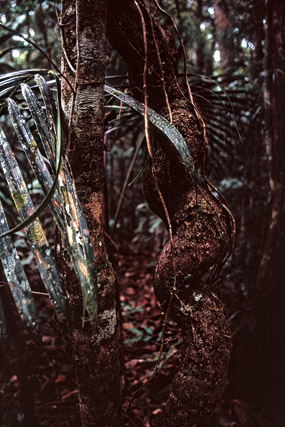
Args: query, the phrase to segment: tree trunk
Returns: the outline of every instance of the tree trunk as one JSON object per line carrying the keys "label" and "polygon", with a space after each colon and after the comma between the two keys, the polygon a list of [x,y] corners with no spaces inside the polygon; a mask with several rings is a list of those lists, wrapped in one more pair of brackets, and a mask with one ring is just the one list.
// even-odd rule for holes
{"label": "tree trunk", "polygon": [[280,5],[277,0],[268,0],[266,3],[266,43],[264,68],[265,72],[264,104],[265,110],[265,144],[267,156],[269,177],[269,182],[271,193],[271,220],[267,236],[267,240],[262,261],[261,261],[258,284],[259,290],[263,290],[264,280],[268,272],[273,255],[269,252],[276,250],[276,245],[279,240],[280,232],[282,232],[281,223],[281,218],[284,199],[284,173],[285,151],[284,147],[285,135],[285,125],[284,121],[285,101],[284,97],[280,95],[285,92],[285,79],[283,70],[285,69],[285,50],[284,46],[285,26],[285,5],[283,4],[280,11]]}
{"label": "tree trunk", "polygon": [[214,4],[215,18],[215,24],[216,28],[217,40],[219,45],[220,57],[220,67],[222,74],[224,84],[227,84],[227,77],[232,75],[232,72],[234,68],[234,56],[236,50],[233,43],[232,35],[230,31],[230,23],[226,13],[226,7],[225,3],[221,0],[215,0]]}
{"label": "tree trunk", "polygon": [[201,25],[203,18],[203,0],[197,0],[196,3],[196,20],[195,24],[196,28],[196,45],[197,43],[196,52],[196,64],[195,69],[196,73],[200,74],[204,74],[205,72],[205,52],[204,54],[205,47],[205,43],[204,36],[201,30]]}
{"label": "tree trunk", "polygon": [[251,62],[250,73],[252,79],[257,78],[263,70],[263,49],[262,42],[264,39],[264,26],[263,22],[264,16],[264,0],[254,0],[252,5],[253,33],[253,39],[254,49]]}
{"label": "tree trunk", "polygon": [[259,312],[259,316],[262,320],[259,333],[261,350],[264,354],[263,363],[259,369],[267,371],[266,380],[263,386],[266,396],[275,401],[281,399],[282,381],[284,387],[284,373],[282,369],[284,357],[284,332],[281,328],[284,314],[284,279],[285,275],[284,262],[284,204],[285,200],[284,183],[285,161],[285,99],[283,95],[285,91],[285,48],[284,44],[285,30],[285,4],[274,0],[267,0],[265,4],[266,21],[265,36],[265,60],[264,65],[265,75],[264,96],[265,118],[265,145],[267,156],[270,192],[271,198],[271,213],[268,226],[265,244],[257,278],[257,304]]}
{"label": "tree trunk", "polygon": [[[82,303],[81,292],[73,274],[69,273],[66,278],[66,286],[69,296],[72,321],[72,332],[73,354],[79,390],[81,420],[83,426],[118,426],[120,411],[120,375],[116,301],[116,284],[113,270],[108,258],[104,238],[104,221],[103,208],[105,178],[103,160],[103,108],[104,96],[103,89],[105,73],[105,2],[101,0],[62,0],[63,45],[62,71],[72,84],[76,92],[76,98],[72,123],[70,158],[78,195],[88,224],[97,264],[98,292],[98,321],[94,336],[88,322],[82,325]],[[62,94],[64,109],[68,119],[72,103],[72,93],[69,86],[62,79]],[[68,66],[67,57],[73,67]]]}
{"label": "tree trunk", "polygon": [[[177,49],[171,33],[153,18],[150,11],[140,2],[121,0],[109,0],[108,17],[108,36],[111,43],[119,52],[128,65],[130,85],[136,99],[142,100],[173,123],[183,136],[191,152],[196,169],[201,171],[204,181],[197,187],[182,167],[180,159],[173,154],[161,135],[152,132],[153,142],[156,147],[152,158],[144,173],[144,192],[151,209],[165,220],[169,216],[174,237],[165,246],[157,262],[154,277],[154,290],[164,312],[168,313],[177,323],[182,330],[184,341],[180,366],[172,386],[172,392],[167,403],[163,425],[174,427],[178,426],[183,427],[211,425],[215,405],[220,398],[226,384],[228,363],[231,345],[229,327],[221,304],[213,293],[212,286],[216,276],[210,272],[219,270],[229,250],[231,235],[231,222],[228,211],[218,198],[214,196],[210,190],[211,186],[205,174],[205,167],[207,152],[207,141],[204,131],[204,123],[192,103],[191,96],[178,79],[177,61],[178,55]],[[166,202],[167,210],[162,205],[161,198]]]}

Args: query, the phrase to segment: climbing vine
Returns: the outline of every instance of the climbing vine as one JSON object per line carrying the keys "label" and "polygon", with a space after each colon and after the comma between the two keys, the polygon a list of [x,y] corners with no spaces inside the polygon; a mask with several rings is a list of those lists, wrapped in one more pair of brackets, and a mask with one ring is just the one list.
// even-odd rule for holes
{"label": "climbing vine", "polygon": [[227,319],[224,309],[215,292],[219,277],[219,273],[231,250],[234,233],[234,221],[222,197],[209,181],[207,177],[207,151],[208,145],[205,126],[202,117],[194,104],[189,85],[178,81],[178,52],[172,35],[168,29],[153,18],[151,11],[141,2],[128,1],[128,7],[120,1],[111,1],[112,5],[109,9],[109,39],[128,65],[130,86],[135,97],[142,101],[171,122],[178,130],[186,142],[192,157],[195,169],[194,177],[187,173],[180,157],[176,155],[170,145],[165,143],[165,137],[152,128],[146,128],[152,148],[148,164],[144,171],[143,183],[145,197],[151,209],[167,222],[171,238],[166,244],[157,260],[154,275],[154,291],[165,315],[165,324],[170,316],[182,330],[183,338],[183,346],[180,365],[172,385],[172,391],[167,403],[164,422],[169,426],[203,426],[207,421],[223,392],[227,381],[227,371],[231,347],[231,336]]}

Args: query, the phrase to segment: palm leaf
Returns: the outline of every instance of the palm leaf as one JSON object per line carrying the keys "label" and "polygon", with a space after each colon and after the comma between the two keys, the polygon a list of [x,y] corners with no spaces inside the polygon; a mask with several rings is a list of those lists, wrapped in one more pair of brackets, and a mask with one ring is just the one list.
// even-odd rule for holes
{"label": "palm leaf", "polygon": [[[21,318],[26,325],[32,336],[37,339],[39,332],[37,311],[31,289],[24,270],[13,242],[10,236],[7,236],[0,240],[0,253],[3,270],[5,275],[14,300]],[[1,201],[0,202],[0,232],[8,231],[8,225]]]}
{"label": "palm leaf", "polygon": [[[51,250],[48,243],[40,223],[37,218],[27,226],[27,238],[34,256],[39,271],[43,281],[54,307],[60,321],[66,322],[68,318],[68,311],[66,298],[62,283],[53,258],[51,254]],[[0,129],[0,161],[9,189],[11,195],[21,220],[23,220],[33,213],[35,209],[24,180],[14,155],[2,129]]]}
{"label": "palm leaf", "polygon": [[[150,108],[148,108],[147,113],[148,118],[151,123],[160,131],[165,135],[170,143],[171,147],[175,147],[174,148],[177,154],[181,159],[183,164],[192,177],[194,173],[194,165],[192,157],[188,147],[184,139],[178,130],[163,117]],[[143,116],[145,113],[145,109],[143,104],[136,100],[132,97],[106,84],[105,85],[105,90],[128,105]]]}
{"label": "palm leaf", "polygon": [[[6,100],[11,120],[18,139],[45,194],[52,195],[48,198],[44,197],[45,207],[48,203],[62,236],[66,247],[81,285],[83,300],[83,321],[90,321],[94,332],[97,315],[97,294],[96,265],[88,229],[76,191],[69,164],[58,148],[61,131],[59,114],[60,108],[59,101],[57,110],[48,84],[43,77],[38,75],[32,69],[32,72],[13,73],[9,77],[9,83],[5,85],[5,80],[0,77],[0,85],[8,91],[19,98],[19,86],[21,86],[22,95],[36,129],[45,154],[50,164],[50,169],[35,139],[16,102],[11,99]],[[42,255],[46,245],[39,220],[34,218],[39,209],[35,213],[28,193],[14,157],[3,132],[2,133],[2,145],[6,146],[6,151],[2,152],[0,160],[5,172],[10,189],[20,213],[21,224],[10,231],[0,229],[1,237],[9,238],[8,234],[23,226],[27,226],[31,248],[36,247],[36,256]],[[45,283],[52,301],[56,302],[55,306],[58,314],[62,320],[66,318],[66,309],[59,299],[61,286],[56,278],[54,281],[55,289]],[[35,77],[36,84],[42,96],[44,103],[44,109],[31,88],[22,82],[28,81],[31,77]],[[48,265],[53,265],[52,274],[58,275],[56,267],[50,259],[45,263],[42,257],[38,266],[44,282],[47,280],[44,270]],[[35,246],[39,243],[32,240],[33,231],[38,232],[43,247]],[[55,178],[50,174],[56,170]],[[12,186],[18,181],[18,187]],[[28,326],[28,317],[24,321]],[[32,213],[27,221],[28,214]],[[45,268],[40,270],[42,264]]]}
{"label": "palm leaf", "polygon": [[[65,226],[62,234],[65,244],[73,263],[75,271],[80,282],[83,298],[83,319],[85,319],[85,312],[87,313],[86,320],[90,322],[95,327],[97,315],[97,283],[96,264],[87,224],[77,194],[69,163],[65,157],[62,163],[62,168],[59,177],[58,188],[62,202],[61,203]],[[46,108],[43,119],[48,125],[51,148],[53,151],[56,138],[55,130],[56,128],[54,108],[54,104],[51,100],[52,98],[49,87],[43,78],[38,75],[35,78],[43,97]],[[39,134],[42,134],[40,122],[35,120]],[[55,219],[58,215],[54,205],[52,209]],[[37,101],[30,91],[30,97],[34,97],[34,105],[37,106]],[[34,113],[39,110],[39,104],[36,109]],[[72,216],[72,221],[69,220]]]}
{"label": "palm leaf", "polygon": [[[52,139],[51,132],[49,131],[44,112],[41,105],[37,100],[36,97],[28,85],[22,83],[21,86],[22,93],[24,100],[25,100],[37,129],[38,134],[41,140],[42,145],[48,159],[54,159],[55,157],[54,148],[55,150],[55,144]],[[50,165],[54,173],[54,161]]]}
{"label": "palm leaf", "polygon": [[0,348],[2,351],[6,350],[6,344],[8,340],[8,336],[7,329],[6,319],[4,311],[4,308],[1,297],[0,300]]}
{"label": "palm leaf", "polygon": [[[56,77],[57,95],[57,99],[59,107],[57,110],[57,134],[56,138],[55,159],[55,174],[52,186],[48,191],[43,200],[34,212],[30,216],[23,218],[22,222],[12,229],[0,235],[0,238],[5,236],[10,235],[22,229],[32,223],[34,219],[38,218],[38,217],[45,209],[49,204],[52,198],[57,185],[58,177],[60,172],[60,168],[62,159],[61,129],[61,109],[59,91],[60,93],[60,87],[58,79]],[[14,81],[16,81],[18,77],[29,76],[29,69],[24,72],[12,73]],[[36,70],[31,70],[31,75],[34,76],[34,71]],[[49,73],[53,73],[51,70]],[[18,88],[16,86],[15,90]]]}
{"label": "palm leaf", "polygon": [[26,70],[17,71],[1,75],[0,76],[0,105],[5,103],[7,98],[8,97],[15,92],[16,92],[20,85],[20,84],[28,81],[33,78],[37,74],[45,75],[49,74],[49,71],[44,69],[32,69]]}

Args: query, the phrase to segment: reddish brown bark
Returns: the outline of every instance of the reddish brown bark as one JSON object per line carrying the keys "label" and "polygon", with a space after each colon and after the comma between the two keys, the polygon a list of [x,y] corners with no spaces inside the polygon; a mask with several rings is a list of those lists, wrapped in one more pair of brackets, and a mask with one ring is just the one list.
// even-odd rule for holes
{"label": "reddish brown bark", "polygon": [[[182,329],[184,342],[180,368],[173,382],[172,392],[167,404],[164,425],[184,427],[210,425],[214,407],[223,392],[226,383],[228,363],[231,345],[229,327],[221,304],[211,290],[215,269],[219,269],[229,249],[230,239],[230,223],[227,211],[217,198],[213,196],[205,182],[201,182],[201,186],[196,187],[181,165],[180,159],[173,154],[161,135],[153,132],[152,136],[155,147],[152,166],[148,167],[144,174],[144,192],[151,209],[164,219],[166,215],[158,195],[152,170],[154,168],[159,189],[163,195],[172,224],[173,232],[173,243],[167,242],[158,260],[154,276],[154,290],[163,309],[169,313]],[[202,129],[203,123],[190,101],[186,89],[178,80],[177,63],[177,50],[172,36],[168,30],[151,17],[150,12],[140,3],[137,7],[133,1],[110,0],[108,12],[108,36],[112,44],[120,53],[129,66],[130,85],[133,93],[139,100],[143,100],[143,77],[144,70],[147,83],[148,104],[158,112],[172,121],[182,134],[191,152],[196,169],[203,172],[206,159],[207,143]],[[143,35],[144,25],[148,46],[147,71],[144,66],[145,49]],[[166,92],[169,102],[167,106]]]}
{"label": "reddish brown bark", "polygon": [[[76,370],[79,391],[82,426],[119,426],[120,402],[120,370],[119,366],[115,277],[107,255],[104,239],[104,227],[103,202],[104,198],[103,135],[103,88],[105,72],[105,2],[101,0],[89,1],[62,0],[62,20],[64,36],[63,72],[73,85],[76,91],[76,99],[72,124],[71,145],[71,163],[79,197],[88,225],[97,263],[98,285],[98,322],[94,336],[88,322],[82,325],[82,303],[81,292],[73,276],[69,273],[66,278],[66,286],[69,297],[72,320],[73,357]],[[72,103],[72,93],[68,85],[63,81],[62,91],[64,107],[68,118]],[[76,73],[73,72],[66,61],[68,57]]]}
{"label": "reddish brown bark", "polygon": [[[185,86],[181,84],[178,78],[178,53],[173,36],[169,30],[155,21],[155,25],[151,26],[150,15],[145,7],[142,10],[148,33],[148,62],[149,66],[147,72],[148,98],[148,105],[163,116],[170,119],[164,90],[160,63],[163,64],[163,76],[172,113],[173,124],[177,127],[185,139],[190,149],[196,167],[201,168],[204,162],[206,154],[206,144],[203,138],[201,125],[197,119],[194,108],[189,101]],[[133,1],[109,1],[108,16],[108,37],[113,46],[122,56],[124,60],[128,65],[128,71],[132,92],[137,99],[143,102],[143,88],[144,46],[141,17]],[[179,159],[171,153],[161,149],[159,144],[157,144],[154,162],[157,172],[160,189],[166,202],[171,215],[180,206],[183,196],[192,186],[192,180],[186,175]],[[163,210],[158,195],[153,192],[153,181],[149,167],[144,175],[144,190],[145,196],[152,210],[162,217],[164,216]],[[161,139],[160,135],[155,135],[156,140]],[[160,60],[157,54],[157,49],[160,54]],[[175,170],[175,175],[170,171]]]}

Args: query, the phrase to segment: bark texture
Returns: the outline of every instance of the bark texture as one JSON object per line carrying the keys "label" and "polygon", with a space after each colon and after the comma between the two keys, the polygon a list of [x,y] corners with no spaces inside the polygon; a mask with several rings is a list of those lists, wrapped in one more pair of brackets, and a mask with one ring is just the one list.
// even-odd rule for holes
{"label": "bark texture", "polygon": [[[118,426],[120,410],[120,370],[119,366],[115,276],[107,255],[104,237],[104,226],[103,203],[105,177],[103,163],[103,88],[105,72],[105,48],[106,40],[105,15],[106,9],[104,0],[63,0],[62,5],[63,43],[64,43],[62,64],[63,72],[76,89],[76,98],[72,126],[70,159],[77,190],[89,229],[97,263],[98,293],[98,320],[95,336],[87,322],[82,322],[82,303],[81,292],[73,275],[68,273],[66,280],[67,291],[69,295],[72,319],[73,354],[79,390],[82,426]],[[67,117],[69,117],[72,103],[72,91],[63,79],[62,92],[64,107]],[[72,66],[68,65],[67,57]]]}
{"label": "bark texture", "polygon": [[266,0],[265,5],[266,22],[265,33],[265,57],[264,67],[265,71],[264,94],[265,128],[265,145],[267,156],[271,207],[265,243],[257,277],[257,315],[261,320],[257,335],[258,339],[259,353],[264,355],[263,359],[258,358],[258,376],[262,372],[265,379],[261,386],[262,394],[271,404],[282,403],[281,391],[284,386],[284,371],[283,367],[284,353],[284,328],[281,328],[284,316],[284,279],[285,275],[284,260],[285,249],[284,244],[284,228],[285,188],[284,184],[285,162],[285,99],[283,95],[285,91],[285,47],[284,43],[285,33],[285,4],[274,0]]}
{"label": "bark texture", "polygon": [[[227,320],[220,302],[211,290],[216,271],[220,268],[229,250],[231,234],[231,223],[227,209],[220,200],[211,193],[207,178],[198,186],[194,186],[192,179],[187,175],[178,158],[167,149],[162,136],[152,131],[152,138],[155,146],[152,164],[144,172],[144,193],[151,209],[165,220],[165,214],[153,179],[152,166],[154,167],[159,187],[167,206],[173,229],[173,243],[167,243],[158,259],[154,275],[154,290],[162,307],[166,312],[170,308],[169,313],[183,331],[184,343],[179,370],[174,380],[171,394],[167,403],[164,425],[187,427],[210,425],[209,416],[212,412],[225,387],[231,344],[230,334]],[[108,37],[114,48],[118,50],[128,65],[131,90],[136,98],[143,101],[143,82],[145,49],[143,31],[145,25],[148,52],[146,76],[149,106],[171,121],[178,129],[183,136],[191,152],[196,169],[204,174],[207,152],[207,142],[203,128],[203,123],[189,99],[187,91],[178,79],[177,61],[178,53],[173,37],[169,30],[152,17],[150,11],[140,2],[117,0],[109,0],[108,15]]]}

